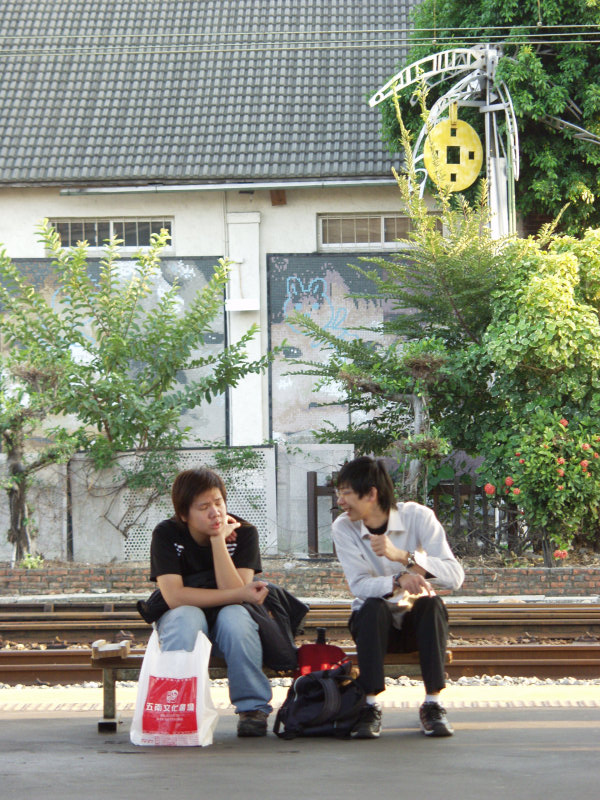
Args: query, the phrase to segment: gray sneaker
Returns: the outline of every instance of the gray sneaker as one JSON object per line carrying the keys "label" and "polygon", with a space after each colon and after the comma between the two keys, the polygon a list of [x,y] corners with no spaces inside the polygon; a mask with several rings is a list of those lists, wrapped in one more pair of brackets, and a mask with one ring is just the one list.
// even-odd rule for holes
{"label": "gray sneaker", "polygon": [[260,710],[254,710],[256,711],[240,712],[237,727],[237,737],[259,737],[266,736],[267,732],[267,722],[268,714]]}
{"label": "gray sneaker", "polygon": [[420,707],[419,714],[422,732],[427,736],[440,737],[452,736],[454,731],[447,719],[446,714],[446,710],[436,702],[425,702]]}
{"label": "gray sneaker", "polygon": [[382,711],[380,706],[376,704],[366,704],[361,710],[359,718],[350,734],[351,738],[362,739],[379,738],[381,731],[381,725]]}

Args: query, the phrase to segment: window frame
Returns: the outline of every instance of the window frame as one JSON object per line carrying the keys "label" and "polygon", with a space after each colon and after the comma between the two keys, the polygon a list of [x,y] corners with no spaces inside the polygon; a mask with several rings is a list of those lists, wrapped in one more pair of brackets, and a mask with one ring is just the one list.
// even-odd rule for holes
{"label": "window frame", "polygon": [[[122,225],[123,234],[118,237],[125,240],[125,225],[135,223],[136,227],[136,238],[139,242],[139,224],[150,224],[150,235],[157,231],[167,223],[170,227],[170,239],[164,250],[165,255],[174,253],[174,230],[175,224],[174,217],[165,215],[139,216],[113,216],[83,217],[49,217],[49,223],[60,232],[58,225],[84,225],[82,231],[85,235],[85,225],[95,226],[97,239],[98,224],[109,225],[108,239],[116,233],[115,226]],[[134,253],[148,250],[151,244],[128,244],[124,243],[118,246],[122,253]],[[89,244],[89,251],[93,253],[101,253],[106,245],[104,239],[101,244]],[[62,245],[67,248],[76,247],[76,242],[82,240],[76,239],[72,242]],[[73,240],[73,235],[69,226],[69,237]],[[152,228],[159,226],[156,231]]]}
{"label": "window frame", "polygon": [[[317,248],[319,252],[370,251],[396,251],[409,250],[414,246],[410,243],[401,243],[397,239],[385,240],[386,219],[399,219],[408,221],[406,236],[410,231],[410,216],[391,212],[369,212],[335,213],[317,213]],[[341,222],[359,219],[371,220],[376,219],[379,223],[379,237],[378,241],[364,242],[358,241],[334,243],[324,242],[324,222],[329,222],[337,220]],[[432,212],[432,216],[440,216],[436,212]]]}

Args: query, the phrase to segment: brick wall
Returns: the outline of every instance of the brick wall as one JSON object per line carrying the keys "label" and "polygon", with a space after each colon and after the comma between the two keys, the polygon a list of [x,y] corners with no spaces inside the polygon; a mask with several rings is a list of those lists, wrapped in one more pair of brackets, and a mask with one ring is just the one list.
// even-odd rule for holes
{"label": "brick wall", "polygon": [[[38,570],[16,569],[0,562],[0,596],[57,594],[70,593],[148,593],[155,587],[147,580],[148,564],[127,563],[102,565],[90,564],[51,563]],[[552,569],[540,568],[505,569],[477,568],[467,571],[464,585],[458,595],[517,595],[584,596],[600,594],[600,568],[557,567]],[[302,597],[348,598],[349,594],[339,563],[335,560],[327,558],[300,560],[279,557],[263,559],[264,577]]]}

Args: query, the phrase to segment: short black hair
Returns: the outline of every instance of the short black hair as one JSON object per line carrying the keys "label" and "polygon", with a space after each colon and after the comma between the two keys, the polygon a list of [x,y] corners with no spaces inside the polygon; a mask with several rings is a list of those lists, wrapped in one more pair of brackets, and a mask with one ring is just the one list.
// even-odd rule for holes
{"label": "short black hair", "polygon": [[395,492],[392,480],[383,462],[368,456],[361,456],[343,465],[337,477],[336,483],[337,487],[349,486],[360,498],[366,495],[373,488],[377,489],[378,504],[385,513],[389,512],[391,508],[396,508]]}
{"label": "short black hair", "polygon": [[215,472],[207,468],[198,468],[182,471],[176,477],[172,487],[171,496],[176,518],[181,522],[185,521],[189,515],[189,509],[195,498],[206,491],[212,489],[218,489],[226,502],[226,489],[223,479]]}

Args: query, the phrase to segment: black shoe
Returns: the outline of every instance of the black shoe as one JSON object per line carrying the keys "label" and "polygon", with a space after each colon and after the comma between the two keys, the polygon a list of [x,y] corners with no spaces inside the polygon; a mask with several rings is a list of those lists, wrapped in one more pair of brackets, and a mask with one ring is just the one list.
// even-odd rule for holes
{"label": "black shoe", "polygon": [[361,710],[359,718],[351,733],[351,738],[362,739],[378,738],[380,736],[382,711],[380,706],[376,704],[366,704]]}
{"label": "black shoe", "polygon": [[446,714],[446,710],[436,702],[425,702],[420,707],[419,714],[422,732],[427,736],[439,737],[452,736],[454,731],[447,719]]}
{"label": "black shoe", "polygon": [[260,710],[254,710],[256,711],[240,712],[237,728],[237,737],[259,737],[266,736],[267,732],[267,720],[268,714]]}

